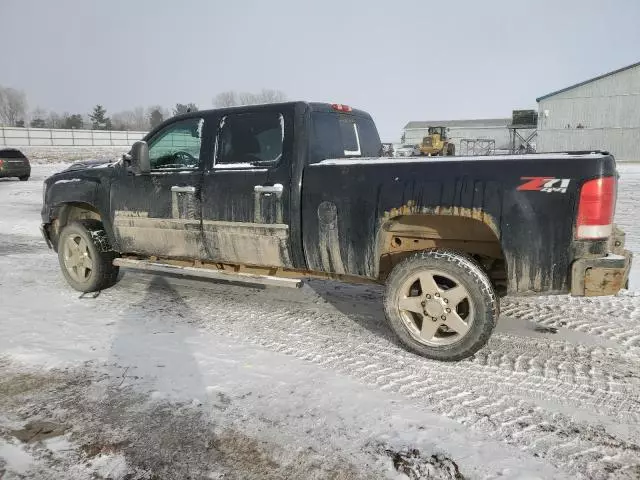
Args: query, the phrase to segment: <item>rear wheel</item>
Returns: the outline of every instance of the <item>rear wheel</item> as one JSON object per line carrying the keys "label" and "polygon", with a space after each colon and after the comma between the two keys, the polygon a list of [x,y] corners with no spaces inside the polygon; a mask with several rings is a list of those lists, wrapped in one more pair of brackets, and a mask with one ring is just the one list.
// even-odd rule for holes
{"label": "rear wheel", "polygon": [[447,146],[447,155],[450,156],[455,156],[455,145],[450,143]]}
{"label": "rear wheel", "polygon": [[108,288],[116,283],[119,269],[111,264],[117,253],[110,250],[106,241],[106,235],[100,222],[96,220],[80,220],[65,226],[60,235],[58,243],[58,256],[62,272],[69,285],[80,292],[91,292]]}
{"label": "rear wheel", "polygon": [[434,250],[413,254],[395,267],[388,278],[384,302],[387,321],[405,347],[423,356],[437,360],[452,361],[463,359],[472,355],[486,344],[495,327],[499,312],[499,303],[489,278],[479,265],[469,257],[454,252]]}
{"label": "rear wheel", "polygon": [[28,175],[23,175],[25,176],[20,176],[19,179],[21,181],[25,181],[29,180],[30,176]]}

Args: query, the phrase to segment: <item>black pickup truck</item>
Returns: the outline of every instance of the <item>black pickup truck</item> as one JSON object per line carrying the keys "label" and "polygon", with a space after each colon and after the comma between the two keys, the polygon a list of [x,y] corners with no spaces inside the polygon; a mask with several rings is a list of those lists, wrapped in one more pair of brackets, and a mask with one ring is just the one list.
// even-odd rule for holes
{"label": "black pickup truck", "polygon": [[452,361],[471,355],[487,342],[499,315],[499,296],[569,294],[580,296],[613,295],[626,285],[632,255],[624,249],[624,234],[613,225],[618,175],[614,158],[605,152],[589,152],[477,157],[384,158],[375,124],[367,113],[339,104],[295,102],[194,112],[172,118],[138,141],[121,160],[111,163],[87,162],[75,164],[45,180],[42,232],[50,247],[57,251],[63,275],[73,288],[85,292],[107,288],[117,281],[119,267],[266,284],[299,286],[301,278],[312,276],[355,282],[375,282],[386,285],[384,308],[390,326],[406,347],[426,357]]}

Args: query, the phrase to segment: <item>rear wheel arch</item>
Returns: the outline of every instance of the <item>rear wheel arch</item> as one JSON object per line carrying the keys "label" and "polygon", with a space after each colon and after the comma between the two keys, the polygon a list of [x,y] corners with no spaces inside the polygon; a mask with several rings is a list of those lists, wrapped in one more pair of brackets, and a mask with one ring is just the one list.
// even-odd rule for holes
{"label": "rear wheel arch", "polygon": [[501,295],[506,293],[508,277],[504,251],[501,244],[499,231],[492,217],[479,210],[460,208],[458,212],[447,214],[417,214],[397,215],[386,220],[382,225],[377,235],[376,276],[379,281],[384,282],[394,267],[408,257],[420,251],[443,249],[459,252],[473,258],[485,271],[491,280],[496,291]]}

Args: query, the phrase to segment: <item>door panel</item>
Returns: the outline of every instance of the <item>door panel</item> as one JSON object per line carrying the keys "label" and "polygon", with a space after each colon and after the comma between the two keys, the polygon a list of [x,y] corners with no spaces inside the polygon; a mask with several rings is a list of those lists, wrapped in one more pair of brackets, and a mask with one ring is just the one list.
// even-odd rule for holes
{"label": "door panel", "polygon": [[115,236],[121,251],[125,252],[176,258],[204,258],[201,224],[201,212],[200,189],[203,172],[202,166],[204,161],[202,144],[204,120],[200,118],[190,118],[177,121],[168,125],[149,140],[149,146],[152,171],[148,174],[137,176],[123,168],[121,177],[114,180],[111,190],[111,210]]}
{"label": "door panel", "polygon": [[220,121],[216,145],[216,155],[214,167],[204,174],[202,192],[203,232],[206,254],[209,259],[224,262],[275,267],[292,267],[289,236],[289,224],[291,137],[289,113],[276,110],[267,111],[263,109],[256,112],[228,115]]}
{"label": "door panel", "polygon": [[191,193],[176,191],[176,187],[184,189],[194,188],[201,180],[202,172],[152,173],[148,175],[136,175],[128,174],[113,184],[112,191],[112,220],[117,241],[122,252],[171,257],[202,258],[202,242],[200,226],[200,203],[195,190]]}

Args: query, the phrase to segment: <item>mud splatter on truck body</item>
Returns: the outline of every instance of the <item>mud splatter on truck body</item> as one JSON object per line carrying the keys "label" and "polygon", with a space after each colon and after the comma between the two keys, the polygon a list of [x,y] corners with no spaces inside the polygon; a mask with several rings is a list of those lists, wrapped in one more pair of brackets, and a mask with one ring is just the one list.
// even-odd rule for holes
{"label": "mud splatter on truck body", "polygon": [[[395,161],[387,159],[327,160],[311,166],[306,170],[303,194],[304,242],[310,269],[327,269],[325,249],[340,252],[340,258],[333,260],[332,265],[343,263],[349,273],[371,277],[377,276],[382,245],[376,241],[387,222],[409,215],[450,216],[474,218],[486,224],[495,234],[500,243],[506,264],[509,293],[567,292],[569,288],[570,266],[578,252],[589,251],[602,254],[606,251],[606,242],[580,242],[573,240],[579,188],[585,180],[616,174],[614,158],[605,154],[575,155],[549,154],[517,157],[462,158],[421,161]],[[548,176],[548,172],[570,181],[565,192],[518,191],[524,177]],[[330,237],[338,240],[338,247],[315,241],[326,238],[317,208],[331,202],[335,211],[335,230],[341,234]]]}
{"label": "mud splatter on truck body", "polygon": [[[72,218],[100,219],[112,248],[119,253],[264,267],[272,270],[285,269],[383,281],[389,267],[408,252],[443,246],[488,259],[487,267],[504,271],[507,294],[565,293],[571,291],[572,266],[577,259],[606,257],[609,240],[575,240],[575,229],[580,189],[587,180],[617,175],[614,158],[602,152],[565,153],[488,157],[442,157],[394,159],[379,157],[381,144],[371,117],[365,112],[338,105],[294,102],[194,112],[172,118],[147,135],[144,140],[150,145],[180,123],[198,122],[197,138],[200,146],[196,165],[158,168],[140,175],[125,161],[108,164],[85,162],[47,179],[42,212],[44,234],[55,248],[59,230]],[[224,129],[252,115],[259,128],[272,120],[281,151],[273,161],[260,160],[224,163]]]}

